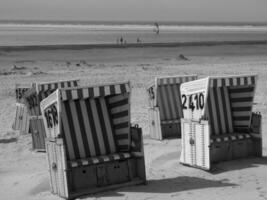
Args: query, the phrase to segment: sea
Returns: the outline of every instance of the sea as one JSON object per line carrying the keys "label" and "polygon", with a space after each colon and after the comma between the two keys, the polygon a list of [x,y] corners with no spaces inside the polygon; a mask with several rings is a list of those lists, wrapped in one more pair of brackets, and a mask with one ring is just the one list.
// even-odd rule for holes
{"label": "sea", "polygon": [[[141,44],[154,43],[171,43],[204,42],[251,41],[267,41],[267,23],[232,23],[222,22],[218,23],[190,22],[160,22],[146,21],[142,22],[126,21],[39,21],[13,20],[0,20],[0,46],[25,46],[58,45],[73,45],[118,44],[122,43],[126,44],[143,43]],[[157,35],[157,22],[159,32]]]}

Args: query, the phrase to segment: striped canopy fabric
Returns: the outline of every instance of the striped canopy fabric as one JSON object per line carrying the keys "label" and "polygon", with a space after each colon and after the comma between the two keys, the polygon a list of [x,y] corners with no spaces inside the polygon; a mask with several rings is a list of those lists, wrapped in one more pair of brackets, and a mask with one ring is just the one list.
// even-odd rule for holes
{"label": "striped canopy fabric", "polygon": [[61,106],[61,110],[62,114],[61,116],[62,122],[62,136],[66,142],[67,148],[67,154],[69,159],[72,160],[95,156],[110,154],[116,152],[116,148],[112,128],[112,124],[105,98],[100,98],[96,99],[84,99],[78,100],[64,101]]}
{"label": "striped canopy fabric", "polygon": [[78,86],[78,80],[69,80],[65,81],[52,82],[40,83],[34,83],[31,89],[26,92],[24,96],[26,100],[29,112],[31,116],[37,116],[41,115],[40,104],[41,101],[47,97],[57,89],[59,88],[76,87]]}
{"label": "striped canopy fabric", "polygon": [[191,76],[185,75],[187,76],[166,77],[158,78],[156,80],[157,85],[156,88],[156,99],[160,112],[160,117],[161,121],[177,120],[183,117],[182,105],[181,101],[180,92],[180,84],[184,83],[185,82],[192,81],[197,79],[197,75],[189,75]]}
{"label": "striped canopy fabric", "polygon": [[66,143],[66,149],[68,160],[86,159],[86,158],[91,157],[109,155],[121,152],[129,152],[130,146],[130,104],[129,100],[130,92],[130,87],[129,83],[112,85],[87,88],[60,89],[59,93],[61,97],[61,130],[62,136]]}
{"label": "striped canopy fabric", "polygon": [[231,105],[233,121],[233,124],[235,131],[243,131],[248,130],[250,123],[251,119],[253,102],[255,90],[255,86],[241,86],[237,87],[229,87],[228,92],[229,90],[229,94]]}
{"label": "striped canopy fabric", "polygon": [[253,76],[245,76],[223,77],[210,77],[209,88],[207,100],[207,105],[205,106],[204,117],[209,119],[211,127],[212,133],[216,135],[220,134],[224,134],[242,131],[247,133],[249,130],[252,112],[252,108],[255,91],[257,76]]}
{"label": "striped canopy fabric", "polygon": [[57,89],[60,88],[74,88],[78,86],[78,84],[79,80],[69,80],[65,81],[52,82],[42,83],[38,83],[36,84],[38,96],[39,96],[39,101],[40,101],[47,97]]}
{"label": "striped canopy fabric", "polygon": [[67,88],[61,91],[62,100],[64,101],[69,100],[81,99],[90,98],[102,97],[112,95],[116,95],[124,93],[129,93],[130,91],[130,87],[129,83],[118,83],[120,84],[107,85],[91,87],[75,88]]}
{"label": "striped canopy fabric", "polygon": [[197,75],[182,75],[178,76],[172,76],[164,77],[160,77],[156,79],[156,82],[158,86],[161,85],[165,85],[180,84],[186,82],[192,81],[197,79]]}
{"label": "striped canopy fabric", "polygon": [[211,88],[209,90],[209,95],[208,95],[206,108],[204,112],[204,118],[210,119],[209,120],[209,121],[211,128],[211,133],[216,135],[220,134],[233,133],[233,124],[231,110],[231,106],[229,97],[228,88],[224,86],[225,87]]}
{"label": "striped canopy fabric", "polygon": [[241,76],[217,77],[209,77],[210,81],[209,86],[211,87],[215,87],[232,86],[255,86],[256,84],[257,76],[255,75],[247,75],[245,76]]}

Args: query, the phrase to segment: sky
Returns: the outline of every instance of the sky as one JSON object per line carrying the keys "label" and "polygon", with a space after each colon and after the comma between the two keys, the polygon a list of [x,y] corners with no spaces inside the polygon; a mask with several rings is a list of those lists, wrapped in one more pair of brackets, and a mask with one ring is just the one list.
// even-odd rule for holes
{"label": "sky", "polygon": [[0,0],[0,20],[85,20],[92,21],[103,20],[114,21],[167,21],[216,22],[267,22],[267,0]]}

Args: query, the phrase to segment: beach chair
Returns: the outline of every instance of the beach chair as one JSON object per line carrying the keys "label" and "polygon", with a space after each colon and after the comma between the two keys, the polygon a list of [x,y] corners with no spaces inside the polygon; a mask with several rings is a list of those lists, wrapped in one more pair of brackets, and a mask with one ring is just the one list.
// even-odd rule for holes
{"label": "beach chair", "polygon": [[32,135],[32,141],[33,149],[37,151],[45,151],[45,130],[43,122],[43,119],[41,115],[40,104],[41,101],[48,96],[58,88],[75,87],[77,87],[79,82],[78,80],[68,80],[66,81],[44,82],[37,83],[33,83],[31,89],[25,92],[24,97],[28,112],[30,117],[29,122],[29,126],[30,132]]}
{"label": "beach chair", "polygon": [[17,84],[15,85],[16,101],[16,110],[15,119],[12,125],[12,129],[14,130],[18,130],[20,133],[21,134],[25,134],[29,133],[29,115],[24,101],[23,100],[23,94],[31,88],[31,84]]}
{"label": "beach chair", "polygon": [[42,101],[41,106],[47,136],[47,155],[49,164],[50,180],[52,193],[56,194],[64,198],[71,199],[76,197],[124,186],[142,184],[146,183],[145,167],[142,136],[142,130],[137,126],[130,126],[130,83],[118,83],[109,85],[75,88],[59,89]]}
{"label": "beach chair", "polygon": [[206,170],[210,170],[213,163],[247,157],[254,156],[262,156],[261,114],[252,112],[253,103],[256,87],[257,75],[241,75],[239,76],[209,77],[185,83],[181,85],[181,97],[184,117],[181,121],[182,137],[182,148],[180,160],[183,164],[201,168]]}
{"label": "beach chair", "polygon": [[149,117],[149,133],[151,138],[160,140],[168,138],[181,138],[180,124],[180,120],[183,116],[182,108],[181,104],[180,95],[180,84],[186,82],[191,81],[197,79],[197,75],[181,75],[179,76],[175,76],[159,77],[155,78],[155,83],[148,88],[147,90],[149,97],[149,107],[148,111]]}

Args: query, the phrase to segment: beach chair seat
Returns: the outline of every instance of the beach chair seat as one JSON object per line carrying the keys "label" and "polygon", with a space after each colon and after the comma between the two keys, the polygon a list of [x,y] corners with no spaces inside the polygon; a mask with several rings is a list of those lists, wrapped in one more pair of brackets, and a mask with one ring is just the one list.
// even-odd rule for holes
{"label": "beach chair seat", "polygon": [[[262,149],[261,136],[261,115],[258,113],[253,113],[252,109],[255,92],[257,76],[253,75],[248,75],[244,76],[210,77],[182,84],[181,89],[182,98],[186,103],[183,109],[184,117],[182,120],[182,151],[180,161],[185,164],[209,170],[213,163],[228,160],[253,156],[261,156]],[[192,157],[191,161],[186,157]]]}
{"label": "beach chair seat", "polygon": [[113,153],[115,154],[111,154],[100,156],[91,157],[87,158],[81,159],[76,160],[68,161],[69,166],[73,168],[73,167],[86,166],[86,165],[99,164],[106,162],[114,161],[119,160],[124,160],[129,158],[133,156],[129,153]]}
{"label": "beach chair seat", "polygon": [[61,89],[57,90],[41,102],[41,108],[45,126],[47,138],[47,154],[49,165],[51,187],[53,192],[64,198],[72,198],[101,191],[128,185],[144,184],[146,182],[142,135],[142,130],[137,126],[131,126],[130,121],[130,83],[119,83],[101,86],[82,87]]}
{"label": "beach chair seat", "polygon": [[24,135],[29,133],[29,127],[30,119],[26,105],[22,103],[16,103],[16,107],[15,120],[12,126],[13,131],[14,130],[18,130],[21,135]]}
{"label": "beach chair seat", "polygon": [[45,138],[46,138],[44,125],[43,123],[43,119],[41,115],[40,104],[41,101],[52,93],[58,88],[73,87],[77,87],[79,82],[78,80],[66,80],[68,81],[64,81],[44,82],[32,83],[31,88],[24,92],[23,97],[25,104],[27,108],[27,112],[29,116],[29,129],[32,135],[32,146],[34,150],[44,152],[45,150]]}
{"label": "beach chair seat", "polygon": [[182,105],[180,94],[180,84],[197,79],[197,75],[182,75],[178,76],[159,77],[155,79],[155,83],[147,89],[149,102],[149,107],[148,111],[149,115],[149,133],[151,138],[160,140],[168,138],[180,138],[181,136],[180,123],[180,119],[183,118]]}

